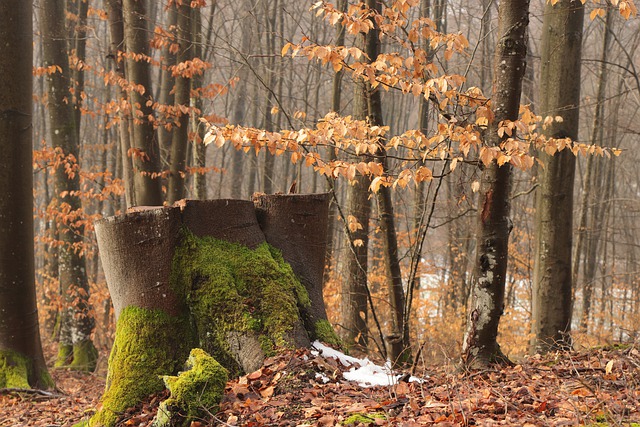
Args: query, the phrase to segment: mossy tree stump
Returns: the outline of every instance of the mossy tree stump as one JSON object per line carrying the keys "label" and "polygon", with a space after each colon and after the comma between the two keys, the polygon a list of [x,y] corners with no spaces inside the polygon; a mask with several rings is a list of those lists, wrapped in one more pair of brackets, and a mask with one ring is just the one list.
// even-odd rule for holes
{"label": "mossy tree stump", "polygon": [[[232,374],[257,370],[265,358],[285,348],[308,346],[314,338],[336,343],[335,334],[328,324],[321,292],[326,236],[328,196],[322,195],[262,196],[257,197],[255,203],[239,200],[182,201],[171,207],[139,207],[126,214],[102,220],[96,223],[98,245],[117,320],[116,338],[110,358],[106,389],[98,413],[90,420],[90,426],[114,425],[119,413],[136,404],[148,395],[164,388],[161,376],[176,376],[192,348],[201,348]],[[210,383],[221,383],[219,376]]]}

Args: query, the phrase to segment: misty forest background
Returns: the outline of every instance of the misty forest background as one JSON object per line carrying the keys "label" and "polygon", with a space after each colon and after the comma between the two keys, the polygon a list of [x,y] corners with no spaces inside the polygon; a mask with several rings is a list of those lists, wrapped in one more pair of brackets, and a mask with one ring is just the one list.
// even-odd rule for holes
{"label": "misty forest background", "polygon": [[[345,234],[347,214],[349,181],[341,178],[329,185],[325,177],[287,155],[275,156],[265,151],[236,151],[231,144],[204,146],[205,127],[200,118],[221,126],[229,123],[273,131],[285,128],[312,127],[332,109],[343,115],[353,114],[356,89],[353,78],[315,60],[280,54],[284,44],[306,38],[320,44],[353,44],[357,41],[310,10],[312,3],[293,0],[218,0],[197,3],[191,11],[193,58],[199,58],[202,75],[192,78],[190,99],[183,109],[189,119],[178,128],[174,97],[180,94],[170,67],[180,55],[179,10],[163,1],[148,1],[144,21],[138,24],[150,39],[151,91],[161,157],[163,191],[170,191],[171,134],[189,129],[184,194],[188,198],[250,198],[254,192],[290,192],[293,182],[297,193],[335,192],[338,209],[332,208],[330,243],[324,289],[329,319],[348,344],[365,344],[372,354],[382,354],[382,337],[395,333],[378,197],[371,197],[367,267],[368,307],[356,314],[366,321],[367,328],[356,332],[345,317],[349,278],[345,260],[352,249]],[[76,165],[58,155],[49,136],[50,121],[47,77],[64,74],[45,60],[42,5],[37,1],[34,10],[34,177],[37,291],[41,325],[47,337],[60,338],[60,314],[78,301],[68,297],[59,275],[58,252],[69,245],[84,258],[88,280],[88,317],[94,319],[93,343],[104,351],[113,343],[114,327],[111,303],[100,263],[92,223],[101,217],[119,214],[135,203],[123,180],[137,151],[123,147],[120,122],[123,118],[119,94],[128,84],[119,78],[109,31],[108,5],[99,0],[66,2],[65,19],[70,70],[65,99],[76,107],[79,142]],[[626,20],[613,11],[589,16],[596,6],[587,2],[583,32],[579,142],[622,149],[620,157],[578,156],[573,199],[573,279],[572,336],[577,347],[636,340],[640,313],[640,157],[634,148],[640,137],[639,20]],[[418,280],[414,282],[409,326],[411,346],[430,362],[459,356],[466,323],[474,260],[480,170],[471,162],[462,162],[450,174],[451,164],[434,165],[434,179],[419,185],[396,186],[391,192],[403,285],[407,291],[412,261],[418,260]],[[537,177],[543,167],[536,163],[530,170],[515,170],[511,195],[511,230],[504,307],[498,340],[504,353],[514,359],[529,352],[536,231],[534,225]],[[446,60],[444,48],[433,51],[435,63],[448,73],[466,75],[468,87],[477,86],[490,97],[498,11],[498,1],[425,0],[422,10],[436,22],[440,31],[465,35],[470,47]],[[422,98],[394,90],[381,91],[382,119],[390,137],[418,127],[434,134],[442,118],[436,109],[428,109],[421,122]],[[538,101],[544,0],[531,1],[527,62],[522,101],[538,114]],[[55,184],[56,170],[67,167],[78,173],[80,207],[61,203]],[[84,227],[81,238],[72,242],[59,236],[60,223]],[[389,156],[389,170],[403,170],[402,159]],[[427,230],[423,246],[417,247],[418,227]],[[383,38],[382,53],[392,49]]]}

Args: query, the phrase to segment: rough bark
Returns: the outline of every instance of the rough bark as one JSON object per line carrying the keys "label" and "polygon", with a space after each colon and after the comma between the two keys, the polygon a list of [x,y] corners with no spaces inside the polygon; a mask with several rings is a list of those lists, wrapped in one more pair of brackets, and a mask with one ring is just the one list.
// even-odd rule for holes
{"label": "rough bark", "polygon": [[40,342],[35,290],[33,232],[32,117],[32,54],[33,50],[32,3],[18,0],[0,2],[0,14],[4,19],[0,32],[0,92],[0,198],[0,287],[0,387],[52,389],[53,383],[47,372]]}
{"label": "rough bark", "polygon": [[[479,199],[476,252],[472,282],[472,298],[468,323],[462,350],[462,360],[468,366],[482,367],[494,363],[504,363],[509,361],[502,352],[497,341],[498,325],[503,311],[505,284],[508,259],[508,242],[511,226],[510,213],[511,167],[508,163],[500,167],[494,161],[483,170]],[[497,126],[500,121],[507,120],[515,121],[518,116],[523,77],[526,69],[527,37],[529,0],[505,0],[500,3],[499,12],[498,38],[494,68],[494,83],[492,101],[495,118],[486,131],[486,143],[490,146],[499,146],[503,139],[497,134]]]}
{"label": "rough bark", "polygon": [[322,327],[328,322],[322,291],[324,264],[324,257],[326,249],[328,222],[328,194],[292,195],[272,195],[256,194],[253,199],[256,210],[257,219],[268,243],[281,251],[284,260],[290,264],[294,272],[308,293],[311,304],[309,308],[302,308],[302,314],[307,330],[312,331],[311,338],[326,341],[333,341],[332,337],[323,336]]}
{"label": "rough bark", "polygon": [[[582,251],[584,255],[583,270],[582,314],[580,318],[580,330],[586,333],[591,312],[591,300],[594,286],[597,263],[596,259],[603,225],[603,219],[606,211],[604,198],[607,194],[604,184],[604,161],[593,155],[587,159],[581,218],[579,227],[578,242],[576,246],[576,260],[573,271],[573,277],[577,279],[580,263],[580,258]],[[611,33],[612,11],[609,6],[606,14],[596,99],[596,107],[591,132],[591,145],[602,145],[604,132],[605,101],[608,76],[607,64],[612,36]]]}
{"label": "rough bark", "polygon": [[124,39],[126,50],[126,71],[125,76],[129,82],[142,90],[129,90],[128,97],[131,107],[132,121],[132,148],[136,150],[133,154],[133,176],[136,204],[144,206],[154,206],[161,205],[163,201],[161,189],[160,172],[160,157],[159,148],[153,125],[148,119],[154,115],[152,107],[149,103],[152,99],[150,71],[150,65],[145,59],[149,57],[148,28],[145,4],[145,0],[123,0]]}
{"label": "rough bark", "polygon": [[[247,104],[248,96],[249,64],[246,63],[249,59],[251,53],[252,45],[251,15],[247,14],[241,18],[240,29],[242,40],[240,50],[236,55],[240,63],[240,67],[237,73],[239,80],[237,84],[237,94],[233,112],[232,123],[238,125],[247,125],[247,112],[248,108]],[[234,150],[232,154],[231,167],[231,197],[236,198],[240,198],[242,194],[242,187],[244,163],[246,160],[246,154],[239,150]]]}
{"label": "rough bark", "polygon": [[[173,91],[175,83],[175,79],[170,68],[176,66],[176,54],[170,50],[170,46],[178,41],[174,39],[169,41],[167,45],[162,47],[161,56],[162,68],[160,74],[160,85],[158,97],[158,103],[168,108],[173,107],[175,99]],[[161,165],[162,169],[168,168],[170,164],[171,139],[172,129],[164,126],[165,124],[173,126],[173,119],[172,115],[166,114],[161,117],[161,125],[158,129],[158,138],[161,155]],[[164,28],[175,37],[178,14],[177,5],[174,3],[167,6],[167,20]]]}
{"label": "rough bark", "polygon": [[[127,208],[136,205],[133,177],[133,166],[131,156],[128,154],[131,147],[131,141],[130,134],[132,123],[131,111],[128,99],[128,94],[123,85],[118,88],[120,108],[118,108],[119,126],[119,146],[120,160],[125,190],[125,203]],[[108,0],[108,15],[110,38],[110,48],[109,57],[113,60],[114,66],[114,70],[117,76],[124,81],[125,75],[125,65],[124,58],[120,55],[125,51],[124,42],[124,28],[122,4],[122,0]]]}
{"label": "rough bark", "polygon": [[82,251],[84,228],[80,217],[82,208],[79,196],[80,188],[79,174],[74,171],[79,159],[79,145],[77,127],[72,106],[67,100],[70,96],[69,85],[71,75],[67,53],[64,3],[47,0],[42,2],[40,22],[44,42],[43,47],[44,65],[60,67],[58,72],[47,75],[49,127],[49,137],[53,146],[62,155],[69,166],[70,173],[65,166],[57,168],[55,172],[55,190],[61,212],[67,212],[58,217],[58,237],[61,243],[59,250],[59,276],[63,305],[59,314],[60,332],[57,366],[68,366],[80,369],[94,369],[97,358],[97,353],[90,337],[94,327],[94,319],[90,313],[88,284],[85,258]]}
{"label": "rough bark", "polygon": [[[405,297],[399,260],[395,218],[391,191],[390,187],[382,186],[376,194],[383,243],[384,257],[386,267],[389,301],[391,312],[391,329],[385,338],[386,342],[388,357],[394,364],[400,364],[409,359],[410,354],[408,353],[409,343],[403,335],[404,327],[404,315]],[[383,126],[381,94],[380,87],[374,88],[367,84],[368,117],[372,125]],[[376,25],[366,36],[366,53],[371,61],[375,61],[380,52],[379,30]],[[378,0],[367,0],[367,6],[378,13],[382,11],[382,3]],[[389,167],[386,153],[381,146],[380,159],[384,171],[388,174]]]}
{"label": "rough bark", "polygon": [[[368,314],[368,303],[367,299],[368,287],[367,281],[368,263],[369,220],[371,208],[368,191],[371,181],[368,177],[358,174],[347,188],[346,205],[346,210],[348,214],[354,217],[361,227],[348,233],[347,238],[348,246],[345,258],[342,277],[342,314],[341,319],[343,330],[342,336],[347,346],[357,345],[362,349],[366,349],[368,341],[368,329],[367,324]],[[354,119],[364,120],[368,112],[366,89],[365,83],[361,80],[355,82],[355,88],[353,112]],[[364,47],[364,36],[360,34],[361,43]]]}
{"label": "rough bark", "polygon": [[[184,197],[188,140],[189,114],[182,110],[189,107],[190,103],[191,78],[176,71],[175,100],[175,107],[178,120],[172,132],[171,153],[171,164],[167,194],[167,202],[171,204]],[[177,31],[179,47],[178,58],[178,64],[191,60],[193,56],[193,41],[191,19],[191,8],[188,2],[183,2],[179,7],[178,14]]]}
{"label": "rough bark", "polygon": [[[572,302],[572,271],[573,193],[576,158],[568,149],[551,156],[540,152],[540,158],[546,166],[539,171],[536,195],[536,243],[533,278],[532,307],[532,331],[531,352],[571,348],[570,334]],[[543,24],[541,85],[539,101],[539,112],[544,116],[563,117],[561,122],[556,121],[543,130],[544,135],[551,138],[570,138],[575,141],[578,137],[579,121],[581,51],[584,8],[580,0],[562,0],[554,5],[546,4]]]}

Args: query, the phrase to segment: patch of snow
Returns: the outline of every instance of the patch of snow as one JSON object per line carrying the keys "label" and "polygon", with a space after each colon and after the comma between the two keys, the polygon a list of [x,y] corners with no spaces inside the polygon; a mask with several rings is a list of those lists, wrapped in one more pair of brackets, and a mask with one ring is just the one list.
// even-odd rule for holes
{"label": "patch of snow", "polygon": [[[316,350],[312,350],[312,354],[316,355],[320,355],[326,358],[332,358],[338,360],[344,367],[351,367],[349,371],[343,373],[343,377],[348,381],[357,382],[361,387],[382,386],[388,386],[396,384],[403,375],[395,372],[391,369],[391,364],[389,361],[383,366],[378,366],[367,358],[361,359],[349,356],[332,348],[326,346],[319,341],[315,341],[312,347]],[[423,380],[413,376],[409,378],[409,382],[422,382]]]}

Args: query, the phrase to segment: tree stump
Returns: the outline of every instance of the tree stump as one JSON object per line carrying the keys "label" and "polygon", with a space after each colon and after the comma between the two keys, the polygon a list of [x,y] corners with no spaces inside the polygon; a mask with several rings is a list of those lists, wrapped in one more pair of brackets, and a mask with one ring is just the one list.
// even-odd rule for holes
{"label": "tree stump", "polygon": [[119,413],[138,403],[145,397],[164,388],[160,376],[175,376],[193,348],[201,348],[231,373],[252,372],[260,367],[265,358],[283,349],[310,345],[311,339],[323,338],[329,342],[338,342],[327,320],[321,291],[327,221],[327,196],[323,195],[294,195],[290,196],[257,196],[254,203],[240,200],[182,200],[172,207],[140,207],[122,215],[97,221],[95,228],[103,265],[117,320],[116,337],[110,358],[106,389],[101,402],[103,407],[90,421],[90,425],[114,426]]}

